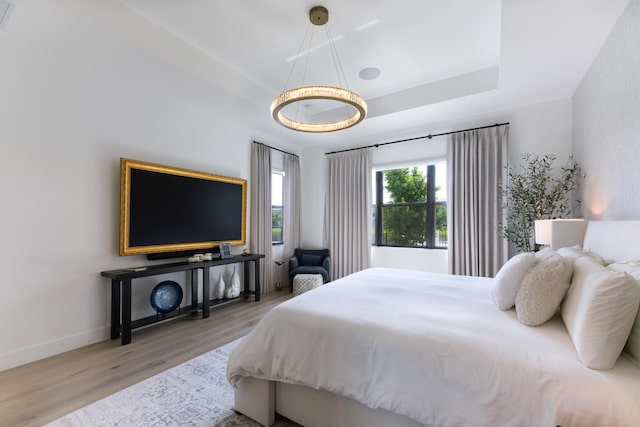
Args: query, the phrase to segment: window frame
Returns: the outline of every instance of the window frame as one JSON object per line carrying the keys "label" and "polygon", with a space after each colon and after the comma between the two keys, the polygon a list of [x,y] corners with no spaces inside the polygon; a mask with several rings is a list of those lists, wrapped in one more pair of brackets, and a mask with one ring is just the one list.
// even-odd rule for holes
{"label": "window frame", "polygon": [[[374,182],[375,188],[376,200],[374,206],[374,237],[375,241],[371,246],[382,247],[394,247],[428,249],[448,249],[448,239],[444,246],[436,246],[437,216],[437,206],[447,206],[447,200],[441,201],[436,200],[436,165],[443,162],[430,160],[432,161],[420,161],[405,165],[382,168],[376,169]],[[387,207],[401,207],[399,206],[422,207],[426,208],[425,231],[425,246],[411,245],[396,245],[383,243],[383,209]],[[387,171],[405,168],[410,168],[426,166],[426,196],[425,201],[417,202],[393,203],[384,203],[384,172]]]}

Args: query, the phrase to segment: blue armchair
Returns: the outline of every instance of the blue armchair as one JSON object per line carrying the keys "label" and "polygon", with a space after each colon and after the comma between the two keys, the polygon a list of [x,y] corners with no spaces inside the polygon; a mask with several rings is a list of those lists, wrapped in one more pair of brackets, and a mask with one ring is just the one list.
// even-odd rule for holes
{"label": "blue armchair", "polygon": [[293,278],[298,274],[320,274],[323,278],[323,283],[327,283],[330,279],[330,267],[331,263],[328,249],[306,249],[296,248],[294,252],[294,256],[289,259],[289,279],[293,284]]}

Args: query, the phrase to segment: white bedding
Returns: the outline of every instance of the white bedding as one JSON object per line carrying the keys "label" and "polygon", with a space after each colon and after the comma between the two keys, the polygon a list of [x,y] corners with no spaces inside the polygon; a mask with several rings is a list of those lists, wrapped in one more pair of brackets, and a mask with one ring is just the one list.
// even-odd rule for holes
{"label": "white bedding", "polygon": [[640,370],[623,353],[614,369],[605,372],[589,370],[579,360],[572,342],[559,316],[539,327],[526,327],[518,321],[513,310],[503,312],[497,309],[489,295],[493,279],[445,275],[393,269],[369,269],[330,283],[285,302],[272,310],[236,348],[229,359],[228,378],[233,385],[243,376],[300,384],[352,398],[372,408],[380,408],[405,415],[423,424],[443,426],[495,425],[506,426],[635,426],[640,420]]}

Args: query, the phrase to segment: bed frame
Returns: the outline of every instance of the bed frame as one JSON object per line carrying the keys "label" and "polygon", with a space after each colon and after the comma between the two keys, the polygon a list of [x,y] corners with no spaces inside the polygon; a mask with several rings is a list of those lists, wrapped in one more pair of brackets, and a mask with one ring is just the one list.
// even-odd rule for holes
{"label": "bed frame", "polygon": [[[364,425],[374,427],[392,426],[405,427],[416,427],[422,425],[407,417],[380,409],[372,409],[352,399],[308,387],[247,377],[239,381],[235,394],[235,410],[266,426],[274,425],[276,413],[307,427],[320,426],[345,426]],[[558,232],[563,236],[552,245],[557,247],[578,245],[599,255],[607,262],[617,262],[640,258],[640,221],[586,221],[582,225],[570,224]]]}
{"label": "bed frame", "polygon": [[391,425],[399,427],[418,427],[423,425],[403,415],[396,414],[382,409],[372,409],[354,400],[324,391],[302,386],[265,380],[250,377],[246,377],[239,381],[238,386],[235,391],[235,410],[253,419],[264,426],[271,426],[275,421],[275,412],[306,427],[319,426],[351,426],[386,427]]}

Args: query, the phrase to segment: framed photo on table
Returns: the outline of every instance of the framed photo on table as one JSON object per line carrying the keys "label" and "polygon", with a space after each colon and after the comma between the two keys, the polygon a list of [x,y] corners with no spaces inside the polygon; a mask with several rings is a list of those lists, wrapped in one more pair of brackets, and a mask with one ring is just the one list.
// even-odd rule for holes
{"label": "framed photo on table", "polygon": [[231,253],[231,247],[230,243],[224,242],[219,244],[220,255],[221,259],[228,259],[234,257]]}

